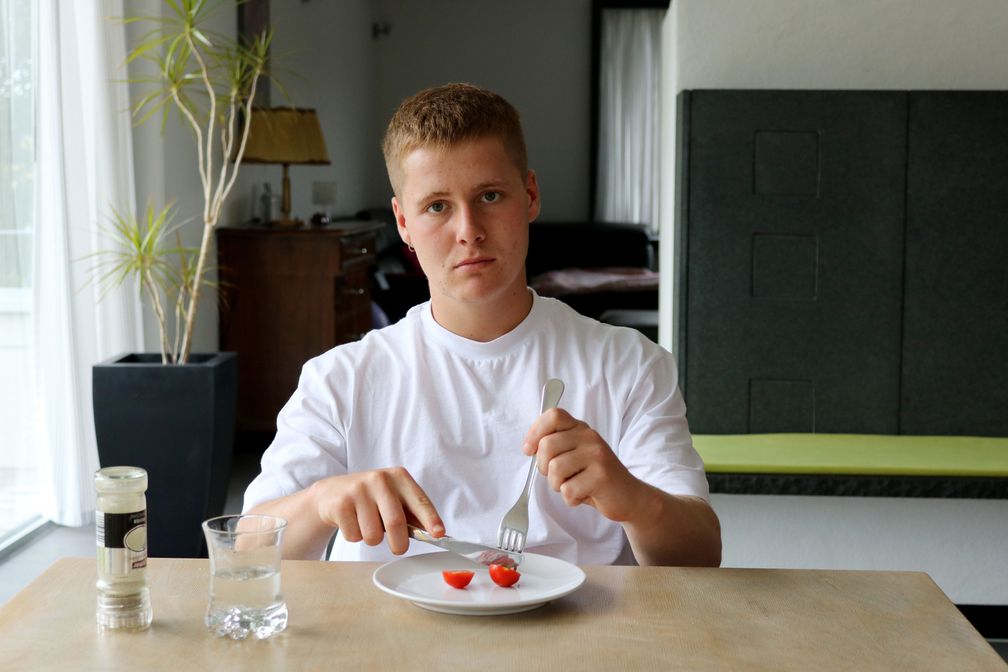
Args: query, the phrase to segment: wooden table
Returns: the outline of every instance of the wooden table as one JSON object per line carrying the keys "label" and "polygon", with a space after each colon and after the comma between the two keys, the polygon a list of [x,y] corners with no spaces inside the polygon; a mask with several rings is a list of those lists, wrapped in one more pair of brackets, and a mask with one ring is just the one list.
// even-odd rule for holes
{"label": "wooden table", "polygon": [[205,670],[502,670],[575,670],[971,670],[1005,670],[1005,664],[926,574],[905,572],[608,567],[586,566],[587,581],[577,592],[533,611],[509,616],[469,617],[434,613],[381,592],[371,582],[374,563],[284,562],[283,587],[290,611],[289,629],[269,640],[236,642],[208,635],[202,623],[208,582],[208,561],[191,559],[152,559],[148,565],[155,624],[142,633],[96,633],[94,614],[95,560],[88,558],[62,559],[0,609],[0,668],[7,670],[110,670],[194,672]]}

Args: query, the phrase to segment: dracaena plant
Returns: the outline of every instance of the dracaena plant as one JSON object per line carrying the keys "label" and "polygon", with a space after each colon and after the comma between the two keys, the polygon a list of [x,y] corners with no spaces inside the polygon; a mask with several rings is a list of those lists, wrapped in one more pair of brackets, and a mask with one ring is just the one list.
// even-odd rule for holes
{"label": "dracaena plant", "polygon": [[118,248],[98,254],[101,280],[108,285],[133,280],[139,283],[142,297],[150,302],[159,324],[162,362],[182,364],[189,360],[194,324],[203,287],[209,286],[207,255],[225,201],[234,184],[244,155],[250,125],[242,122],[249,118],[258,83],[264,78],[272,79],[267,69],[271,30],[241,41],[206,28],[208,16],[222,5],[234,7],[242,0],[164,0],[163,16],[139,16],[122,19],[126,24],[139,23],[151,26],[130,49],[125,62],[150,61],[149,74],[128,79],[143,92],[131,107],[135,125],[143,124],[160,112],[162,132],[170,112],[175,111],[195,142],[198,173],[202,189],[202,237],[198,248],[185,248],[179,243],[168,243],[172,233],[179,239],[171,205],[159,210],[150,204],[139,218],[128,212],[113,212],[108,230]]}
{"label": "dracaena plant", "polygon": [[[101,295],[133,278],[138,282],[142,297],[149,302],[158,322],[160,335],[160,348],[163,362],[177,361],[181,343],[181,327],[184,323],[185,309],[191,297],[197,248],[183,246],[175,218],[174,207],[171,203],[159,211],[149,202],[140,218],[124,214],[113,208],[109,225],[102,227],[105,237],[117,241],[117,246],[112,249],[100,251],[92,255],[98,262],[94,268]],[[214,286],[211,282],[204,280],[203,285]],[[173,301],[166,311],[167,300]],[[169,309],[175,319],[169,319]]]}

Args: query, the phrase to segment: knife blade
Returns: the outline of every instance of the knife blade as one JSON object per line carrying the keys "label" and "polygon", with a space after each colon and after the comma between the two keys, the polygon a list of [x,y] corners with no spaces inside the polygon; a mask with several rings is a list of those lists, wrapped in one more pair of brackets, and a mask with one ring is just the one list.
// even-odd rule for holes
{"label": "knife blade", "polygon": [[433,537],[421,528],[408,524],[409,533],[412,538],[425,543],[433,545],[484,565],[497,564],[515,568],[521,564],[523,557],[521,553],[516,553],[476,543],[459,540],[448,536],[437,538]]}

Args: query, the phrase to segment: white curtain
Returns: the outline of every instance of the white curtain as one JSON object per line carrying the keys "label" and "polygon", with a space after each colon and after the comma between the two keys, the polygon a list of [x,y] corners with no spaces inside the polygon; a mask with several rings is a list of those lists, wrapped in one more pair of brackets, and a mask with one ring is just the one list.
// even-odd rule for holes
{"label": "white curtain", "polygon": [[93,263],[85,257],[112,244],[99,234],[99,226],[107,221],[112,207],[124,212],[135,212],[128,90],[122,65],[125,58],[125,26],[109,17],[123,17],[123,0],[40,0],[38,7],[36,152],[36,231],[34,251],[33,303],[35,327],[36,429],[46,473],[50,474],[43,515],[63,525],[83,525],[94,519],[93,473],[98,467],[91,399],[91,365],[121,352],[140,351],[143,342],[140,306],[135,287],[107,293],[101,301],[90,271]]}
{"label": "white curtain", "polygon": [[661,27],[666,10],[654,9],[603,10],[600,39],[598,170],[595,208],[596,218],[601,221],[639,223],[658,233],[660,130],[660,108]]}

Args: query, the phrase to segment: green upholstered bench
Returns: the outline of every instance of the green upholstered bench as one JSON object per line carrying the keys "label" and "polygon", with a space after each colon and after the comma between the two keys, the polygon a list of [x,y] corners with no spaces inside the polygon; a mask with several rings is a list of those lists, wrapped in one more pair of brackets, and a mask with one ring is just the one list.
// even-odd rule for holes
{"label": "green upholstered bench", "polygon": [[712,492],[736,494],[771,494],[977,498],[1008,498],[1008,438],[992,437],[781,433],[776,434],[716,435],[694,434],[694,445],[704,460]]}

